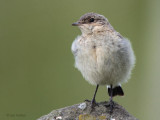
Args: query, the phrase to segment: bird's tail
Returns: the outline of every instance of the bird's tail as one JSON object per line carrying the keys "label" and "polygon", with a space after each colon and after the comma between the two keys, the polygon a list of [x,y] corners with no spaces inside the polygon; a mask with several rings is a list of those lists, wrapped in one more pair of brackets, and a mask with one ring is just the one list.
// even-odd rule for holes
{"label": "bird's tail", "polygon": [[112,93],[112,97],[119,95],[119,96],[123,96],[124,94],[122,87],[120,85],[118,86],[113,87],[115,88],[108,87],[108,93],[110,97],[111,95]]}

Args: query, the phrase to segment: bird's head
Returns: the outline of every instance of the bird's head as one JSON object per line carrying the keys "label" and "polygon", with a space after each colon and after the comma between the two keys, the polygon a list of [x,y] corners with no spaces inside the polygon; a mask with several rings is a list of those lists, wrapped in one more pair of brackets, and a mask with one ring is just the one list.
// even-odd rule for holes
{"label": "bird's head", "polygon": [[106,30],[107,27],[111,27],[109,22],[108,22],[107,18],[106,18],[102,15],[95,13],[87,13],[83,15],[83,17],[82,15],[78,21],[72,24],[74,26],[78,26],[80,29],[83,35],[84,34],[92,34],[90,33],[100,32]]}

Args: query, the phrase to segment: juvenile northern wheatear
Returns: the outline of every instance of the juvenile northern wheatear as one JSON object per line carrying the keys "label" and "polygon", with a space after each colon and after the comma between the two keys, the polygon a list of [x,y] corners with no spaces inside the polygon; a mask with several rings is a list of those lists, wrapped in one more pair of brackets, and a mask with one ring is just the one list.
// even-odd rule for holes
{"label": "juvenile northern wheatear", "polygon": [[82,74],[85,79],[90,83],[94,85],[97,85],[92,101],[92,106],[93,108],[96,103],[95,98],[99,85],[107,85],[108,91],[108,93],[110,97],[110,100],[111,112],[113,108],[113,104],[112,97],[113,97],[117,95],[123,96],[124,95],[123,91],[121,87],[121,83],[126,82],[130,77],[131,71],[135,63],[135,57],[131,46],[130,41],[123,37],[120,33],[116,32],[107,19],[102,15],[95,13],[88,13],[84,15],[77,21],[78,22],[72,24],[73,26],[77,26],[81,29],[82,34],[76,38],[72,44],[71,50],[74,55],[75,59],[75,66]]}

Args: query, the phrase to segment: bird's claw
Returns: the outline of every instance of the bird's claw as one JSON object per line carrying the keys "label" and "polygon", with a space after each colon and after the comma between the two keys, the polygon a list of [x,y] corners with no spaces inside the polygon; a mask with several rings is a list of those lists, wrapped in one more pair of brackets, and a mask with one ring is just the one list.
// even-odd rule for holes
{"label": "bird's claw", "polygon": [[95,106],[99,106],[97,102],[96,102],[94,98],[91,102],[91,106],[92,110]]}
{"label": "bird's claw", "polygon": [[99,106],[97,102],[93,99],[92,101],[87,99],[83,101],[88,102],[92,103],[91,104],[91,106],[92,110],[95,106]]}
{"label": "bird's claw", "polygon": [[85,99],[84,102],[91,102],[91,100]]}
{"label": "bird's claw", "polygon": [[113,113],[114,105],[115,104],[113,100],[111,100],[108,102],[109,103],[104,106],[106,107],[110,107],[110,111],[109,111],[111,115]]}

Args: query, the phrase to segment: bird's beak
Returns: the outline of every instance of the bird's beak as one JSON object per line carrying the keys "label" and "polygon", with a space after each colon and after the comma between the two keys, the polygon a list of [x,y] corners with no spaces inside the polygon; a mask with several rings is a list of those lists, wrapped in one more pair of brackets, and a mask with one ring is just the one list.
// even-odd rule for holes
{"label": "bird's beak", "polygon": [[74,22],[76,23],[72,23],[72,26],[80,26],[82,24],[78,22]]}

